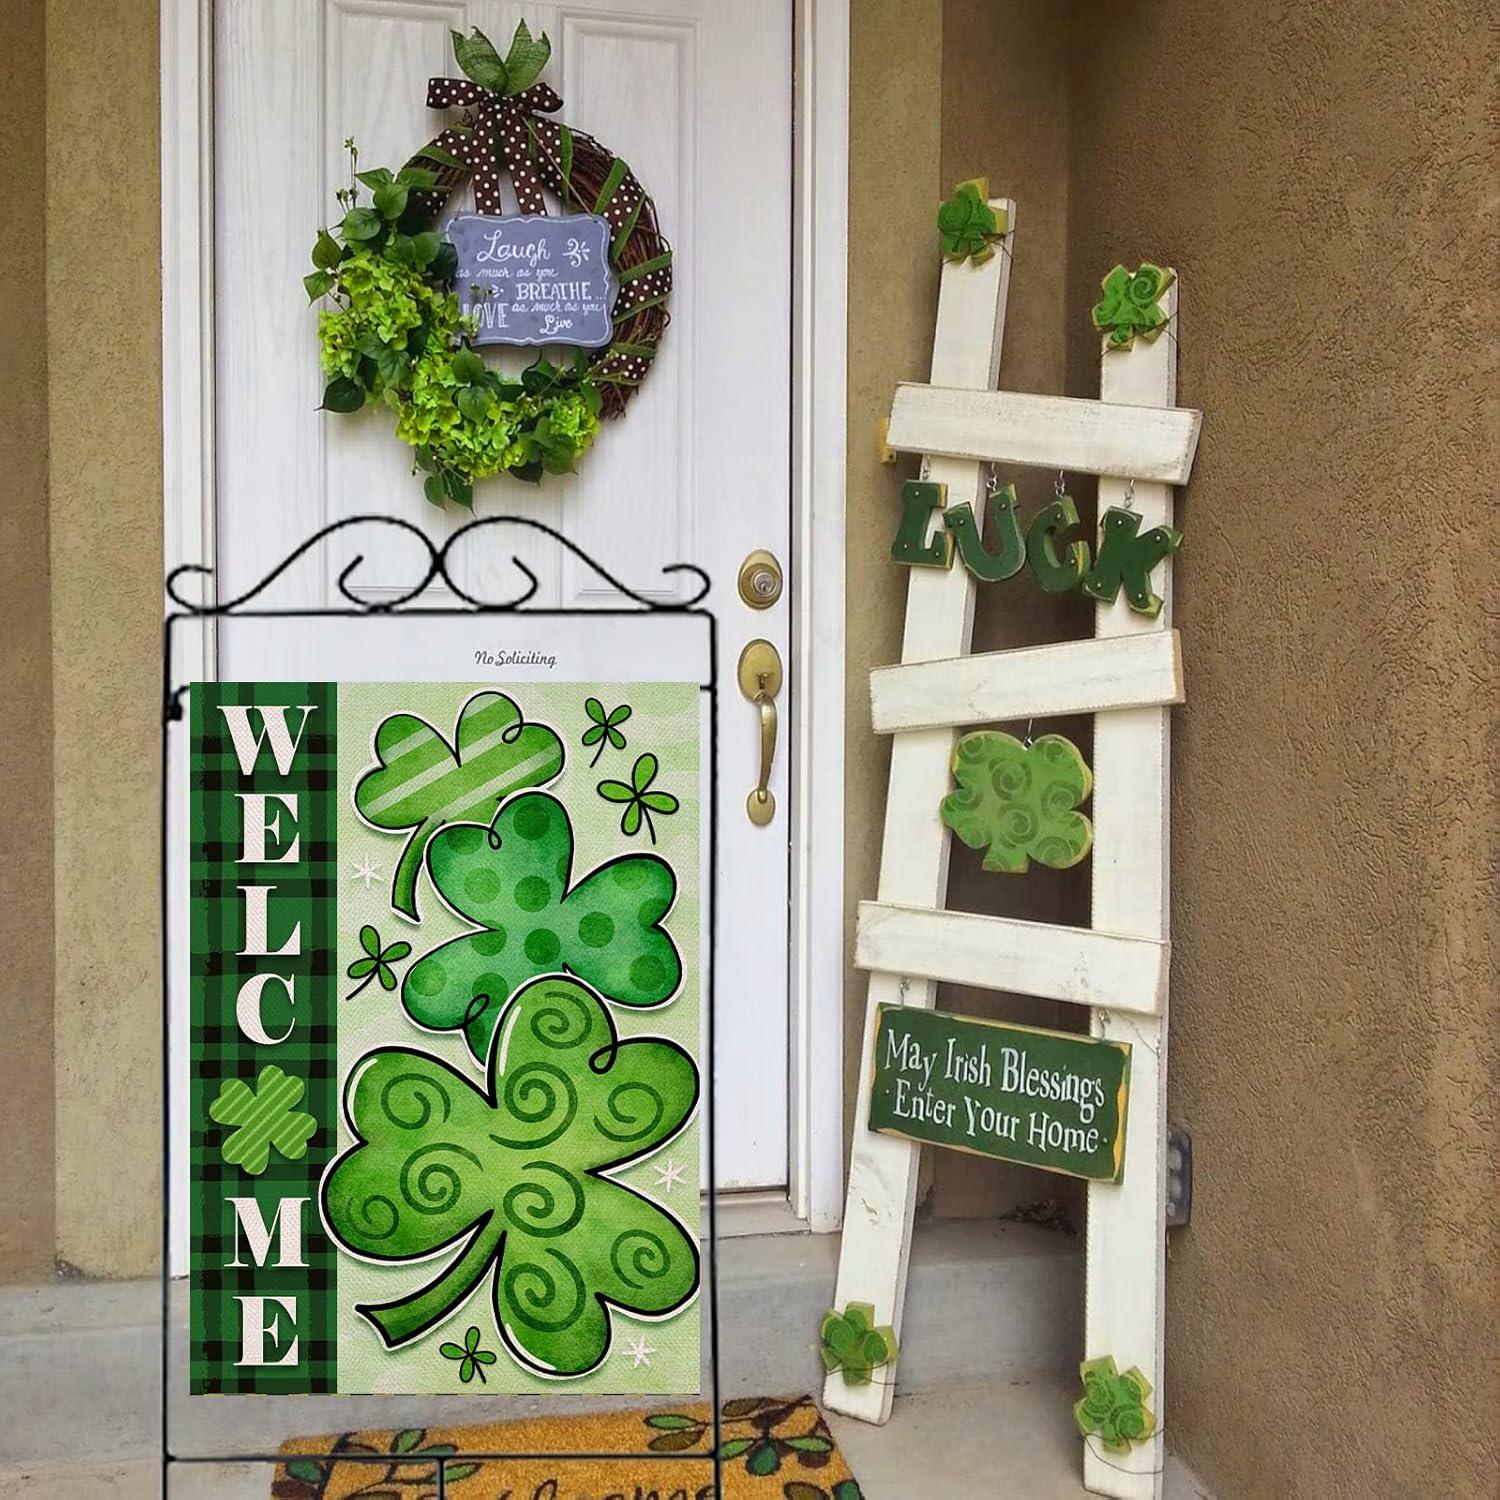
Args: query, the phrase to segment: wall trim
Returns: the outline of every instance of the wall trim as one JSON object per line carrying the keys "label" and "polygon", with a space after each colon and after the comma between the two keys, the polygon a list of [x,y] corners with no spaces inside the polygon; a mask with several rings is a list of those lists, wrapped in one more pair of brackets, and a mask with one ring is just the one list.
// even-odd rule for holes
{"label": "wall trim", "polygon": [[796,742],[792,770],[791,1046],[789,1194],[793,1212],[815,1232],[835,1231],[841,1224],[844,1202],[844,933],[845,545],[849,46],[850,0],[808,0],[796,7],[794,135],[793,522],[792,589]]}

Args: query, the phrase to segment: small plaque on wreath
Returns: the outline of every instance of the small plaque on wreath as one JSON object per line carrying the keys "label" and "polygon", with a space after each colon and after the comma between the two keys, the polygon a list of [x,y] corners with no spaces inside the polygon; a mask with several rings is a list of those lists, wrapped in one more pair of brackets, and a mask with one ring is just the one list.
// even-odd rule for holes
{"label": "small plaque on wreath", "polygon": [[616,284],[609,262],[611,230],[605,218],[588,214],[561,216],[467,214],[449,220],[444,230],[457,255],[456,287],[462,314],[473,321],[472,343],[479,345],[563,345],[585,348],[606,347],[613,339],[612,309]]}

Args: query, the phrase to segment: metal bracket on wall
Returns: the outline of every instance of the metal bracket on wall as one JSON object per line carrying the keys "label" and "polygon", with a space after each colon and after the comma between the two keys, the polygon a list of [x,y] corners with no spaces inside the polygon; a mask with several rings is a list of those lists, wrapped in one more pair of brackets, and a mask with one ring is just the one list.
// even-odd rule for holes
{"label": "metal bracket on wall", "polygon": [[1167,1137],[1166,1170],[1166,1224],[1168,1229],[1188,1226],[1191,1217],[1193,1177],[1191,1137],[1186,1128],[1169,1123]]}

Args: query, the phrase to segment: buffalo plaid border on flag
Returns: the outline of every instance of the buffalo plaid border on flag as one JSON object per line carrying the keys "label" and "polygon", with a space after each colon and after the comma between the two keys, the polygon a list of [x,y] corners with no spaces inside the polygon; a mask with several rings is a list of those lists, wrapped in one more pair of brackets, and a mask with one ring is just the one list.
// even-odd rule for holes
{"label": "buffalo plaid border on flag", "polygon": [[[337,823],[337,686],[317,683],[213,683],[192,688],[190,767],[191,1050],[190,1141],[191,1199],[191,1392],[198,1393],[332,1392],[336,1390],[336,1255],[319,1222],[318,1182],[337,1145],[336,1013]],[[306,1085],[295,1108],[313,1116],[317,1127],[301,1160],[288,1160],[273,1147],[265,1170],[256,1176],[223,1160],[223,1147],[235,1127],[213,1121],[208,1111],[226,1080],[239,1078],[253,1090],[262,1068],[273,1064]],[[295,1298],[296,1363],[241,1366],[241,1295]],[[286,777],[279,773],[268,738],[263,740],[250,776],[242,775],[222,705],[247,704],[252,732],[263,731],[259,706],[287,705],[287,726],[295,737],[304,705],[312,705]],[[270,857],[288,848],[293,825],[300,845],[296,862],[241,865],[244,812],[239,793],[296,793],[296,820],[281,810],[282,837],[267,846]],[[267,945],[274,955],[300,922],[300,952],[295,956],[239,956],[245,944],[245,884],[271,885]],[[286,1038],[272,1045],[254,1042],[238,1025],[235,1002],[245,980],[268,972],[294,982],[294,1004],[280,984],[267,985],[261,1010],[266,1035]],[[256,1266],[229,1199],[254,1197],[272,1237],[264,1266]],[[278,1267],[277,1207],[300,1198],[303,1266]],[[290,1319],[272,1305],[280,1336],[266,1338],[265,1357],[274,1361],[291,1349]]]}

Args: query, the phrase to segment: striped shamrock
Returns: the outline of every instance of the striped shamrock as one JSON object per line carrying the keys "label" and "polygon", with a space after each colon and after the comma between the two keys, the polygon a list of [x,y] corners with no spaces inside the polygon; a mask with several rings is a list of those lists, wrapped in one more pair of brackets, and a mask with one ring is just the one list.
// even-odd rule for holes
{"label": "striped shamrock", "polygon": [[433,726],[413,714],[393,714],[381,722],[374,737],[378,765],[366,772],[354,787],[354,802],[359,815],[375,828],[391,832],[411,830],[393,877],[391,897],[393,909],[417,921],[416,883],[429,840],[443,824],[477,818],[487,822],[505,797],[520,789],[547,784],[563,770],[563,741],[549,726],[526,723],[517,704],[503,693],[481,692],[468,699],[459,713],[451,746]]}
{"label": "striped shamrock", "polygon": [[259,1176],[268,1167],[272,1148],[289,1161],[303,1159],[318,1125],[312,1115],[294,1108],[302,1099],[307,1089],[304,1080],[287,1074],[276,1064],[267,1064],[260,1072],[253,1088],[241,1078],[225,1079],[207,1113],[216,1123],[236,1126],[220,1147],[224,1163],[239,1166],[250,1176]]}

